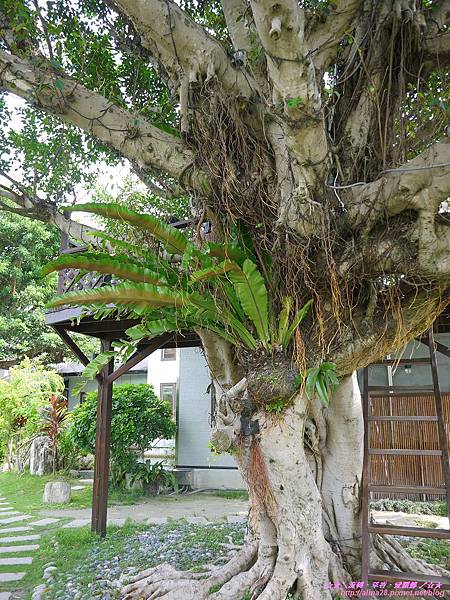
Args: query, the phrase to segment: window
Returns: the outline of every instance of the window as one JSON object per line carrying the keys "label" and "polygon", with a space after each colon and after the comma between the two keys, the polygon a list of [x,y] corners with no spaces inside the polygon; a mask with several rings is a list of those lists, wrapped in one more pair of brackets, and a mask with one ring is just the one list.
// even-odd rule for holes
{"label": "window", "polygon": [[164,361],[172,361],[176,360],[176,348],[164,348],[162,349],[161,350],[161,360]]}
{"label": "window", "polygon": [[79,403],[82,404],[86,400],[87,392],[83,391],[79,393]]}
{"label": "window", "polygon": [[176,383],[160,383],[160,400],[166,400],[172,407],[173,415],[175,419],[176,415]]}

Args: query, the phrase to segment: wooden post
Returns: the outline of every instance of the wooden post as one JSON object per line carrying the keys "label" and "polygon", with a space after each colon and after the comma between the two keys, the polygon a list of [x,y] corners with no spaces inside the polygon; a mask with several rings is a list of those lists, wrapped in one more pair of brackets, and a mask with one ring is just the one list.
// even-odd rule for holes
{"label": "wooden post", "polygon": [[[107,378],[114,371],[114,361],[113,359],[102,369],[102,379],[99,384],[98,393],[95,450],[95,461],[91,528],[92,532],[96,533],[103,537],[106,536],[107,509],[109,474],[110,442],[111,432],[112,402],[112,383],[107,382]],[[109,340],[101,340],[101,351],[108,351],[111,345]]]}
{"label": "wooden post", "polygon": [[370,550],[369,535],[369,491],[370,469],[369,442],[370,442],[369,419],[370,410],[369,389],[369,371],[367,366],[363,371],[363,388],[362,403],[364,423],[363,462],[362,482],[361,491],[362,496],[361,501],[361,514],[362,554],[361,579],[367,587],[369,580],[369,554]]}
{"label": "wooden post", "polygon": [[428,332],[428,342],[430,354],[432,375],[435,398],[436,413],[438,420],[437,422],[440,448],[442,452],[442,468],[446,490],[447,508],[447,514],[450,528],[450,466],[449,451],[445,426],[445,419],[443,402],[439,382],[437,366],[435,343],[432,326]]}

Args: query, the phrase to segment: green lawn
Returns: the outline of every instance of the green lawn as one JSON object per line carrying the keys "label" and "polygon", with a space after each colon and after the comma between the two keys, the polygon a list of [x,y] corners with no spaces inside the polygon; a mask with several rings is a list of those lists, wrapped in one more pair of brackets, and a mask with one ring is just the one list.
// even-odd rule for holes
{"label": "green lawn", "polygon": [[[2,472],[0,475],[0,496],[5,496],[14,508],[16,510],[26,513],[38,510],[52,508],[90,508],[92,499],[92,485],[87,485],[83,490],[76,490],[72,492],[72,498],[70,504],[59,505],[55,504],[49,505],[42,502],[43,491],[46,483],[53,480],[66,481],[74,485],[80,485],[79,480],[58,474],[54,476],[49,475],[40,477],[26,473],[22,474],[18,474],[13,472]],[[145,498],[140,490],[119,490],[111,489],[109,492],[108,505],[128,504],[131,505]]]}

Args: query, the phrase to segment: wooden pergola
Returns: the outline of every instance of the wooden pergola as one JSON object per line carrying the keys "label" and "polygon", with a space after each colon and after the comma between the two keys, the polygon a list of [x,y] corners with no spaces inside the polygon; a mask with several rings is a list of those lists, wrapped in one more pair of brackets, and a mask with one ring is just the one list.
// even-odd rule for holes
{"label": "wooden pergola", "polygon": [[[192,331],[180,331],[182,332],[164,334],[150,340],[144,340],[138,347],[134,355],[125,363],[115,367],[113,358],[97,376],[98,389],[93,496],[91,527],[92,531],[102,536],[106,535],[108,489],[112,407],[112,389],[115,381],[156,350],[162,348],[181,348],[201,346],[200,338]],[[140,321],[130,319],[107,319],[97,320],[88,316],[82,316],[82,310],[75,308],[63,309],[46,313],[46,325],[51,326],[78,358],[83,365],[87,365],[90,361],[71,336],[71,333],[79,333],[99,339],[101,343],[101,351],[108,351],[114,341],[126,338],[125,331]]]}

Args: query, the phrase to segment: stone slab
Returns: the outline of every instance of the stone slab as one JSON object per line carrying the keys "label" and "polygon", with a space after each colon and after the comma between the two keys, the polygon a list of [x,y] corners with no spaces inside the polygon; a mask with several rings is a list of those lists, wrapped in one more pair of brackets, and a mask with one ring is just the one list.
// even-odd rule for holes
{"label": "stone slab", "polygon": [[227,517],[227,521],[229,524],[240,523],[245,523],[247,520],[247,518],[243,516],[237,515],[231,515]]}
{"label": "stone slab", "polygon": [[86,486],[84,485],[72,485],[71,487],[72,491],[76,491],[81,490],[86,488]]}
{"label": "stone slab", "polygon": [[[54,518],[46,518],[33,522],[29,524],[33,526],[43,527],[54,524],[60,521],[60,519]],[[1,534],[1,529],[0,532]]]}
{"label": "stone slab", "polygon": [[[8,533],[16,533],[29,531],[33,531],[33,528],[29,526],[18,526],[16,527],[4,528],[0,528],[0,536],[2,535]],[[2,538],[0,537],[0,541]]]}
{"label": "stone slab", "polygon": [[[1,501],[0,504],[0,506],[7,505],[11,504],[10,503],[5,501]],[[4,498],[3,500],[5,500]]]}
{"label": "stone slab", "polygon": [[80,483],[89,484],[93,484],[94,480],[90,478],[86,479],[79,479]]}
{"label": "stone slab", "polygon": [[0,592],[0,600],[10,600],[12,594],[9,592]]}
{"label": "stone slab", "polygon": [[89,525],[90,523],[90,519],[76,519],[66,524],[61,528],[76,528]]}
{"label": "stone slab", "polygon": [[36,544],[28,544],[26,545],[4,546],[0,546],[0,554],[9,553],[24,552],[28,552],[36,550],[40,547]]}
{"label": "stone slab", "polygon": [[0,525],[13,523],[23,521],[23,520],[32,518],[32,516],[30,515],[22,515],[5,518],[3,518],[3,514],[1,519],[0,517]]}
{"label": "stone slab", "polygon": [[4,512],[0,512],[0,517],[2,518],[8,516],[17,515],[21,514],[19,513],[21,512],[8,509],[8,510]]}
{"label": "stone slab", "polygon": [[14,543],[19,542],[34,541],[40,539],[40,534],[34,534],[30,535],[16,536],[0,537],[0,544],[7,543]]}
{"label": "stone slab", "polygon": [[0,571],[0,583],[5,582],[19,581],[20,580],[25,576],[25,572],[15,573],[1,573]]}
{"label": "stone slab", "polygon": [[9,557],[5,558],[0,558],[0,566],[17,565],[28,565],[32,564],[33,558],[31,557]]}
{"label": "stone slab", "polygon": [[193,516],[189,517],[186,517],[186,521],[191,524],[204,525],[208,522],[206,518],[202,516]]}
{"label": "stone slab", "polygon": [[166,518],[168,517],[150,517],[147,521],[148,524],[153,525],[160,525],[167,524],[168,519]]}
{"label": "stone slab", "polygon": [[13,510],[13,507],[10,505],[6,506],[4,506],[0,507],[0,512],[3,512]]}
{"label": "stone slab", "polygon": [[107,519],[107,525],[111,525],[122,526],[125,524],[126,520],[127,519],[121,518],[110,518],[112,519]]}

